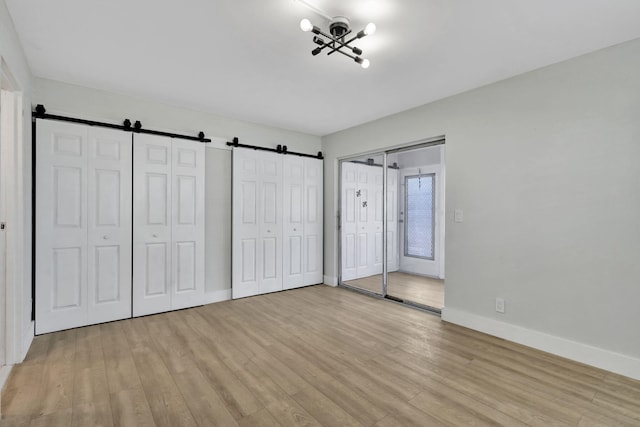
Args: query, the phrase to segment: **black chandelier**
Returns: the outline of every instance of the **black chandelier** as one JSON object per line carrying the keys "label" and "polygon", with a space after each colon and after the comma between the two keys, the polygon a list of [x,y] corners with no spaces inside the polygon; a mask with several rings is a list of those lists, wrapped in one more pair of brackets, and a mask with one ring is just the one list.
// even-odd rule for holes
{"label": "black chandelier", "polygon": [[369,67],[370,61],[361,57],[363,51],[357,47],[351,45],[351,43],[368,35],[372,35],[376,29],[375,24],[369,23],[365,28],[349,38],[347,38],[352,32],[348,18],[338,16],[331,19],[329,27],[329,34],[325,33],[318,27],[314,25],[306,18],[300,22],[300,27],[303,31],[314,33],[313,42],[319,46],[310,52],[315,56],[327,49],[327,56],[336,52],[340,53],[352,59],[359,64],[365,69]]}

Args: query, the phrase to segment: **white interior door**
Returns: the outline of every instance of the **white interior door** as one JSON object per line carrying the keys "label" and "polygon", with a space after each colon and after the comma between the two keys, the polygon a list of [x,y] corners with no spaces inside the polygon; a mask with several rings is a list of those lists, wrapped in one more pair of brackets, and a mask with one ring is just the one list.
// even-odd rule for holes
{"label": "white interior door", "polygon": [[260,287],[260,293],[274,292],[283,289],[282,266],[282,258],[283,248],[282,244],[283,228],[282,214],[283,202],[283,155],[269,152],[258,152],[260,160],[259,167],[260,174],[259,209],[258,221],[259,225],[259,250],[258,267]]}
{"label": "white interior door", "polygon": [[282,155],[261,151],[236,148],[233,154],[233,235],[232,298],[237,298],[283,290],[283,253],[283,178]]}
{"label": "white interior door", "polygon": [[133,315],[138,316],[171,310],[171,289],[172,237],[171,233],[172,189],[172,147],[170,138],[152,135],[136,134],[134,138],[134,190],[133,277]]}
{"label": "white interior door", "polygon": [[304,158],[304,171],[305,175],[304,184],[304,238],[303,261],[304,285],[318,284],[323,282],[323,163],[322,159]]}
{"label": "white interior door", "polygon": [[322,210],[323,166],[322,160],[292,156],[285,156],[283,172],[284,176],[284,228],[283,243],[284,247],[283,258],[283,288],[288,289],[321,283],[323,279],[322,274],[322,247],[323,214]]}
{"label": "white interior door", "polygon": [[87,170],[88,132],[87,127],[74,124],[41,120],[37,122],[36,165],[36,231],[37,235],[36,256],[36,330],[38,334],[80,326],[87,324],[87,232],[88,228],[87,213]]}
{"label": "white interior door", "polygon": [[131,271],[132,195],[132,137],[131,133],[108,129],[90,128],[88,142],[88,256],[88,323],[97,323],[131,317]]}
{"label": "white interior door", "polygon": [[345,161],[341,163],[341,234],[341,276],[343,281],[352,280],[357,278],[357,264],[358,256],[357,252],[358,242],[358,220],[359,210],[358,205],[359,201],[358,192],[358,164]]}
{"label": "white interior door", "polygon": [[296,156],[283,156],[284,166],[283,171],[284,177],[283,192],[284,190],[283,221],[283,289],[290,289],[305,285],[305,267],[302,262],[306,261],[304,253],[305,237],[305,163],[304,158]]}
{"label": "white interior door", "polygon": [[258,196],[260,181],[259,162],[258,151],[252,151],[235,148],[233,152],[233,165],[232,172],[233,178],[232,201],[233,205],[232,216],[232,293],[233,299],[259,294],[259,274],[258,270],[259,246],[259,218],[260,212],[258,204]]}
{"label": "white interior door", "polygon": [[204,264],[205,260],[204,239],[205,202],[204,198],[205,154],[205,147],[201,143],[179,140],[172,140],[172,179],[173,183],[172,194],[172,271],[172,284],[171,309],[179,309],[203,304],[205,283],[204,276]]}

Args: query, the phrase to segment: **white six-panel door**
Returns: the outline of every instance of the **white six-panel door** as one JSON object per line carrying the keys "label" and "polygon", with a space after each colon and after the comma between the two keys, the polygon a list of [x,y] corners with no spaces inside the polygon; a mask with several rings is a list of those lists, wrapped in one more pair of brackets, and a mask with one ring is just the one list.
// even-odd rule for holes
{"label": "white six-panel door", "polygon": [[304,277],[303,282],[304,286],[323,283],[323,161],[320,159],[304,158],[304,171],[305,175],[304,186],[304,207],[303,211],[304,225],[303,270]]}
{"label": "white six-panel door", "polygon": [[297,156],[284,156],[284,229],[283,242],[284,246],[283,261],[283,289],[289,289],[304,286],[305,267],[303,266],[305,259],[304,249],[305,245],[305,214],[304,210],[305,202],[305,159]]}
{"label": "white six-panel door", "polygon": [[234,149],[233,153],[232,182],[233,180],[232,199],[232,298],[239,298],[260,293],[260,285],[258,268],[259,246],[259,222],[258,218],[260,210],[258,204],[258,194],[260,182],[259,165],[260,160],[256,152],[251,152],[240,149]]}
{"label": "white six-panel door", "polygon": [[134,218],[133,253],[134,264],[133,273],[133,315],[138,316],[194,306],[202,304],[204,292],[204,148],[200,143],[177,141],[167,137],[143,134],[134,136]]}
{"label": "white six-panel door", "polygon": [[132,184],[132,135],[121,131],[90,127],[88,145],[88,256],[88,301],[89,323],[97,323],[126,318],[131,316],[131,282]]}
{"label": "white six-panel door", "polygon": [[36,164],[36,334],[129,317],[131,313],[130,288],[131,256],[127,249],[130,245],[131,224],[130,203],[131,139],[131,134],[114,131],[95,129],[80,125],[50,121],[39,121],[37,125]]}
{"label": "white six-panel door", "polygon": [[282,261],[283,241],[283,178],[282,155],[268,152],[236,148],[233,153],[233,208],[232,253],[232,298],[238,298],[283,290]]}
{"label": "white six-panel door", "polygon": [[134,265],[133,272],[133,315],[138,316],[171,310],[171,273],[172,247],[171,243],[172,203],[171,199],[172,181],[172,153],[171,138],[143,134],[135,135],[134,150],[134,219],[133,252]]}
{"label": "white six-panel door", "polygon": [[283,156],[268,152],[260,151],[259,156],[259,169],[260,175],[258,199],[259,212],[257,217],[259,226],[258,274],[260,285],[260,293],[274,292],[283,289],[282,268],[283,204],[282,200],[283,190]]}
{"label": "white six-panel door", "polygon": [[283,289],[288,289],[322,283],[323,239],[322,233],[323,227],[322,197],[323,185],[323,160],[293,156],[284,156],[284,198],[283,211],[284,215],[283,252]]}
{"label": "white six-panel door", "polygon": [[172,179],[173,183],[172,194],[172,246],[171,250],[172,258],[172,285],[171,310],[201,305],[204,297],[204,264],[205,258],[204,249],[205,245],[204,238],[205,205],[204,176],[205,148],[203,144],[187,141],[173,140],[172,147]]}

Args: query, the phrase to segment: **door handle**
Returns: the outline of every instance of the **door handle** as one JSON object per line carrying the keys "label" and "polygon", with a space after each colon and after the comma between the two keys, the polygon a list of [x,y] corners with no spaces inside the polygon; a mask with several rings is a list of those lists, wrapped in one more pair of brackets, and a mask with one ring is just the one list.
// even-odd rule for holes
{"label": "door handle", "polygon": [[152,237],[157,238],[158,236],[158,234],[154,233],[152,236]]}
{"label": "door handle", "polygon": [[104,240],[108,240],[109,238],[109,236],[108,235],[104,235],[103,238]]}

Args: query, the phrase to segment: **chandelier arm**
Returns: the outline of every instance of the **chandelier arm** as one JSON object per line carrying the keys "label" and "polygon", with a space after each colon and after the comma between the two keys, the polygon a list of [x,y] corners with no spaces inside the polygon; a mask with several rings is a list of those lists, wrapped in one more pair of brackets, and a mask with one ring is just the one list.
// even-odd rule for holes
{"label": "chandelier arm", "polygon": [[[327,34],[318,28],[314,26],[313,32],[314,34],[323,36],[330,41],[325,41],[325,44],[321,45],[319,50],[318,53],[322,52],[325,48],[329,47],[330,44],[335,42],[342,43],[337,39],[335,38],[331,35]],[[351,32],[350,30],[345,34],[349,34]]]}
{"label": "chandelier arm", "polygon": [[338,49],[334,51],[342,54],[354,60],[356,59],[356,56],[353,55],[345,52],[339,49],[338,47]]}
{"label": "chandelier arm", "polygon": [[329,55],[343,47],[351,49],[352,47],[348,45],[359,37],[355,36],[345,42],[343,42],[339,40],[334,40],[342,46],[332,48],[332,50],[326,54]]}

